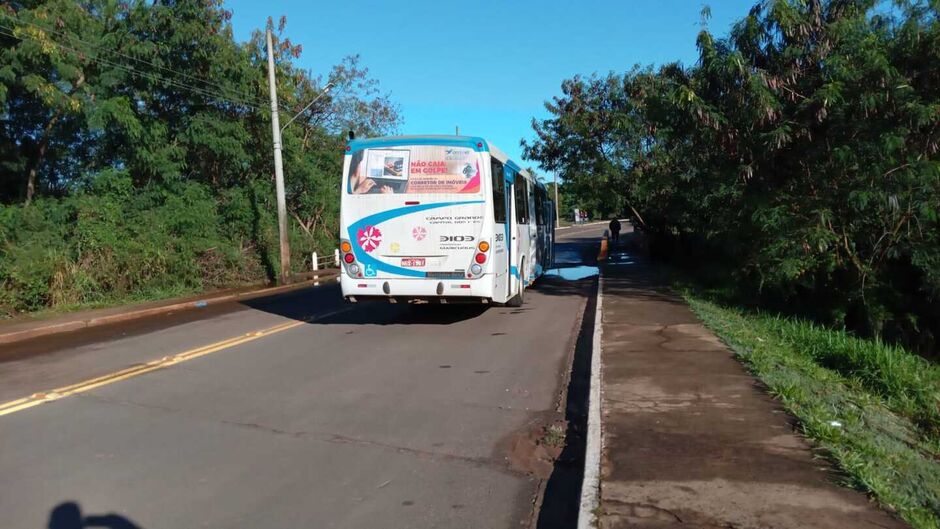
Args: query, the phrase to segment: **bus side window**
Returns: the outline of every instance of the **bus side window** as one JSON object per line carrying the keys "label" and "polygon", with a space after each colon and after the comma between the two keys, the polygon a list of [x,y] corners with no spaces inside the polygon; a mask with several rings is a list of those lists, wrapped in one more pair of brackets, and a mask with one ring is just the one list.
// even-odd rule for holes
{"label": "bus side window", "polygon": [[495,222],[496,224],[505,223],[506,219],[505,184],[503,169],[503,165],[500,161],[491,158],[492,188],[492,192]]}
{"label": "bus side window", "polygon": [[528,212],[528,202],[527,183],[525,179],[522,175],[517,173],[515,176],[514,185],[515,196],[516,220],[518,224],[524,224],[528,222],[529,215]]}

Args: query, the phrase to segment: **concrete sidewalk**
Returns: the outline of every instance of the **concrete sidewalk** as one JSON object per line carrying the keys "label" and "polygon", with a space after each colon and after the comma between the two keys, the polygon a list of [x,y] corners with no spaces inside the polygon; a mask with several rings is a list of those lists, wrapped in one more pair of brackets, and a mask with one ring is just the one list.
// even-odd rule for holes
{"label": "concrete sidewalk", "polygon": [[649,266],[639,257],[616,248],[603,270],[603,382],[602,386],[603,442],[599,528],[641,527],[827,528],[906,527],[862,494],[836,485],[837,476],[825,460],[814,458],[808,442],[794,432],[792,419],[761,387],[718,338],[704,327],[679,296],[656,282]]}

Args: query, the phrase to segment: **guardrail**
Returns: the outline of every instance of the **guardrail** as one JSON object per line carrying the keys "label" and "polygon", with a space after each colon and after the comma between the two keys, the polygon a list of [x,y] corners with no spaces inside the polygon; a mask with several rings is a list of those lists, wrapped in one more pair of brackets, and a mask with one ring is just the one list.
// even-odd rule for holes
{"label": "guardrail", "polygon": [[325,268],[338,268],[340,264],[340,254],[339,249],[335,249],[332,255],[319,256],[317,252],[311,252],[311,267],[314,272]]}

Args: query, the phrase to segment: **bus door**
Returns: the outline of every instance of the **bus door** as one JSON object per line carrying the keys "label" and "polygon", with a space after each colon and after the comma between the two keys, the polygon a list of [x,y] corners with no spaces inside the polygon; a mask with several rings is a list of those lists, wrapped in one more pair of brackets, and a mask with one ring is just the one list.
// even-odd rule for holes
{"label": "bus door", "polygon": [[491,157],[491,175],[494,224],[492,266],[494,277],[493,290],[494,298],[500,299],[504,297],[508,300],[508,293],[510,273],[509,268],[511,261],[511,246],[510,225],[507,215],[507,211],[512,211],[509,204],[510,194],[506,191],[511,189],[507,179],[507,175],[503,163]]}
{"label": "bus door", "polygon": [[547,243],[547,251],[548,253],[545,266],[548,268],[553,268],[555,260],[554,250],[556,218],[554,201],[550,200],[546,202],[546,221]]}
{"label": "bus door", "polygon": [[527,248],[526,269],[525,277],[531,282],[536,276],[536,266],[542,262],[539,258],[538,247],[540,243],[537,225],[535,187],[534,183],[521,179],[525,192],[525,203],[526,205],[525,226],[524,230],[528,236],[527,241],[528,246]]}
{"label": "bus door", "polygon": [[510,297],[518,295],[520,282],[516,280],[528,275],[522,268],[523,257],[527,257],[524,268],[531,268],[530,247],[530,229],[528,219],[529,203],[527,193],[527,185],[523,175],[513,172],[512,177],[512,196],[511,233],[512,239],[511,243],[510,264],[511,270],[514,270],[513,279],[510,283]]}

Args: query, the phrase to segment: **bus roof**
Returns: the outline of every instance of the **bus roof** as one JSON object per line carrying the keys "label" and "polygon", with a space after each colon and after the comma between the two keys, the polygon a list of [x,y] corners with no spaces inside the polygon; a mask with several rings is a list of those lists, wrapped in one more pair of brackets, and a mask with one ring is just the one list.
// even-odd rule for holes
{"label": "bus roof", "polygon": [[470,148],[479,152],[485,152],[491,149],[485,138],[469,136],[443,135],[401,135],[399,136],[391,136],[357,139],[349,141],[350,150],[355,151],[364,149],[388,147],[404,145],[440,145]]}
{"label": "bus roof", "polygon": [[353,152],[366,149],[400,146],[405,145],[438,145],[469,148],[479,152],[488,152],[516,172],[521,173],[530,180],[539,184],[530,173],[516,164],[503,152],[484,138],[475,136],[445,135],[400,135],[358,139],[354,139],[348,142],[349,151]]}

